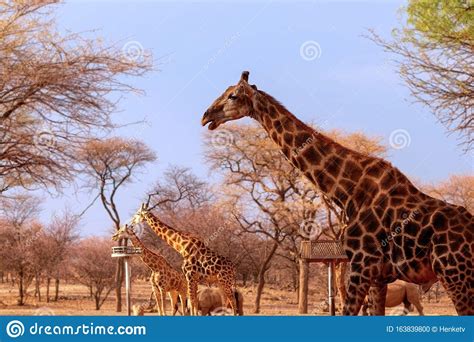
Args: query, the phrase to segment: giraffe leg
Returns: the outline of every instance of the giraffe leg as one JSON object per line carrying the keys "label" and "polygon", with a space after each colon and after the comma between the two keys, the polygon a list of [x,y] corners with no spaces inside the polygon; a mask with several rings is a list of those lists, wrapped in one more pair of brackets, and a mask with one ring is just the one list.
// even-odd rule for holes
{"label": "giraffe leg", "polygon": [[168,292],[168,295],[170,300],[172,311],[173,309],[172,315],[175,316],[177,311],[178,311],[178,307],[177,303],[178,299],[178,293],[176,290],[172,290]]}
{"label": "giraffe leg", "polygon": [[238,315],[238,309],[236,297],[235,287],[234,287],[228,283],[223,282],[219,282],[219,287],[224,295],[225,299],[224,297],[223,306],[226,307],[228,303],[229,304],[231,305],[231,308],[234,314],[234,315]]}
{"label": "giraffe leg", "polygon": [[363,267],[357,264],[351,264],[351,268],[348,287],[347,288],[346,302],[344,304],[343,315],[358,315],[359,312],[364,300],[367,295],[370,285],[367,278],[364,278],[360,272]]}
{"label": "giraffe leg", "polygon": [[163,315],[161,309],[162,311],[162,298],[160,292],[161,292],[157,285],[153,282],[152,283],[153,293],[155,297],[156,305],[157,310],[159,315]]}
{"label": "giraffe leg", "polygon": [[179,296],[181,303],[181,313],[184,317],[184,315],[188,315],[187,303],[187,296],[186,292],[181,292],[179,295]]}
{"label": "giraffe leg", "polygon": [[383,285],[370,287],[369,292],[369,296],[371,304],[369,307],[369,311],[370,315],[375,316],[385,316],[385,305],[387,290],[387,285],[385,284]]}
{"label": "giraffe leg", "polygon": [[161,314],[162,316],[166,315],[165,306],[166,297],[166,293],[160,288],[159,290],[160,292],[161,308]]}
{"label": "giraffe leg", "polygon": [[367,316],[368,314],[368,309],[369,305],[368,300],[366,297],[363,302],[363,304],[361,308],[361,311],[363,316]]}
{"label": "giraffe leg", "polygon": [[[474,273],[472,270],[472,253],[469,251],[473,249],[468,247],[469,248],[464,248],[464,254],[460,255],[460,254],[449,251],[442,254],[437,254],[437,250],[435,247],[433,254],[433,269],[442,283],[454,305],[458,315],[474,315]],[[466,269],[462,272],[459,267],[461,264]],[[454,261],[458,264],[453,265]]]}
{"label": "giraffe leg", "polygon": [[468,283],[457,283],[452,281],[451,278],[446,277],[441,279],[441,281],[454,305],[458,315],[474,315],[474,288],[470,287]]}
{"label": "giraffe leg", "polygon": [[187,295],[189,302],[188,301],[189,306],[190,314],[194,316],[197,316],[197,294],[198,282],[195,280],[193,275],[187,275],[188,288],[187,292],[188,291]]}

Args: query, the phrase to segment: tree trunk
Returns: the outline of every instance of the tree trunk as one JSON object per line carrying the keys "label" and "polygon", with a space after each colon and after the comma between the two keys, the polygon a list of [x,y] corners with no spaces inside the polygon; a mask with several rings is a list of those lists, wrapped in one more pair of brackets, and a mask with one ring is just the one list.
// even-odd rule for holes
{"label": "tree trunk", "polygon": [[247,279],[248,275],[249,274],[245,273],[243,275],[243,287],[245,287],[247,283]]}
{"label": "tree trunk", "polygon": [[254,306],[254,313],[260,313],[260,307],[261,297],[265,284],[265,275],[269,268],[269,265],[277,249],[279,244],[275,241],[270,251],[265,260],[261,266],[257,277],[258,281],[257,289]]}
{"label": "tree trunk", "polygon": [[35,277],[35,296],[39,297],[38,298],[38,301],[41,302],[42,300],[41,295],[40,282],[40,278],[37,274]]}
{"label": "tree trunk", "polygon": [[57,277],[55,280],[55,296],[54,301],[56,301],[56,303],[59,299],[59,289],[60,279]]}
{"label": "tree trunk", "polygon": [[50,299],[50,285],[51,279],[48,275],[46,283],[46,302],[49,303]]}
{"label": "tree trunk", "polygon": [[100,295],[96,293],[94,297],[95,297],[95,308],[96,310],[100,310]]}
{"label": "tree trunk", "polygon": [[24,304],[24,274],[22,269],[19,273],[19,295],[18,304],[19,306],[23,306]]}
{"label": "tree trunk", "polygon": [[299,281],[299,291],[298,310],[300,314],[308,314],[308,290],[309,268],[309,264],[307,260],[301,258],[299,261],[300,266]]}

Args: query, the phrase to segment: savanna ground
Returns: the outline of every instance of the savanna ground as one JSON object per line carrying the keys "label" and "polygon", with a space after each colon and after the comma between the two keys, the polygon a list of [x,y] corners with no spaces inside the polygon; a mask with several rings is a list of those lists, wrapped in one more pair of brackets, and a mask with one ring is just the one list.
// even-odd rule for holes
{"label": "savanna ground", "polygon": [[[99,311],[95,310],[93,301],[89,297],[88,289],[84,286],[79,284],[65,284],[60,288],[59,302],[39,302],[33,295],[31,290],[25,306],[16,305],[16,286],[4,283],[0,285],[0,315],[125,315],[125,312],[115,313],[115,301],[113,295],[109,296]],[[263,291],[260,315],[298,315],[298,308],[296,294],[292,291],[276,289],[269,285]],[[425,296],[422,302],[425,315],[455,315],[454,306],[441,289],[438,303],[433,297],[429,303]],[[325,289],[318,290],[310,286],[308,312],[312,315],[328,315]],[[132,304],[143,304],[148,302],[151,292],[149,282],[142,280],[136,280],[132,286]],[[240,287],[244,297],[244,309],[245,315],[253,315],[253,303],[256,291],[255,286]],[[403,304],[395,308],[387,308],[386,315],[398,315],[403,309]],[[408,315],[419,315],[415,310]],[[168,301],[167,306],[167,312],[170,312],[170,306]],[[155,312],[147,315],[157,315]]]}

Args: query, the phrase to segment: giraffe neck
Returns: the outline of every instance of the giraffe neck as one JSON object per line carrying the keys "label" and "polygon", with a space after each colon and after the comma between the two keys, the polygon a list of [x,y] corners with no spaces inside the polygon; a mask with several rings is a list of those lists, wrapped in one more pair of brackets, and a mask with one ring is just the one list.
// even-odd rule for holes
{"label": "giraffe neck", "polygon": [[148,211],[145,216],[147,223],[158,236],[160,238],[179,253],[184,256],[186,253],[184,246],[185,238],[182,234],[173,228],[168,226],[158,219],[155,215]]}
{"label": "giraffe neck", "polygon": [[134,234],[130,237],[130,238],[132,245],[136,247],[140,247],[142,251],[141,258],[141,259],[150,269],[155,270],[158,266],[162,266],[165,262],[164,258],[148,249],[138,237]]}
{"label": "giraffe neck", "polygon": [[343,170],[353,167],[358,167],[355,163],[347,160],[358,154],[346,148],[302,122],[276,100],[261,90],[255,97],[253,118],[261,124],[271,138],[279,147],[288,160],[325,194],[343,209],[347,207],[349,194],[343,189],[350,188],[351,184],[339,187],[341,180],[357,184],[361,175],[357,172],[345,174]]}

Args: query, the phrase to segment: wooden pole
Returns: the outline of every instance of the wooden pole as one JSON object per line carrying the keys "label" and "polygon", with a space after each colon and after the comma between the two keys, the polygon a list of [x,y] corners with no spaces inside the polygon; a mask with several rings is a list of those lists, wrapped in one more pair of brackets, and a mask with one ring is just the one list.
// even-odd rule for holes
{"label": "wooden pole", "polygon": [[305,258],[300,258],[299,263],[299,299],[298,308],[299,314],[308,314],[308,289],[309,267],[309,263]]}
{"label": "wooden pole", "polygon": [[126,296],[127,315],[130,316],[131,316],[130,288],[130,280],[131,282],[130,272],[129,257],[124,257],[125,278]]}
{"label": "wooden pole", "polygon": [[329,305],[330,313],[331,316],[335,316],[335,294],[334,296],[335,290],[335,281],[334,266],[334,262],[332,259],[328,264],[328,301]]}

